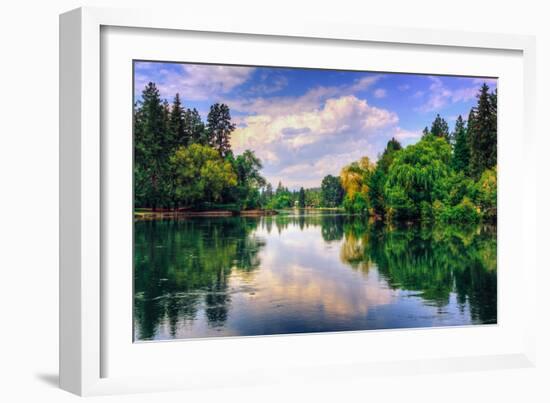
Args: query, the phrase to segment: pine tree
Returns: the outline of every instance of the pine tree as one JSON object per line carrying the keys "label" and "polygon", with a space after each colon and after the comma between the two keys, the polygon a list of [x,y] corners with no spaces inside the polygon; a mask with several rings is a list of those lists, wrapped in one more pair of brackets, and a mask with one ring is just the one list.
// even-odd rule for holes
{"label": "pine tree", "polygon": [[180,98],[179,93],[176,93],[171,109],[170,118],[170,130],[173,137],[172,140],[172,146],[173,150],[179,146],[185,146],[189,145],[189,138],[188,134],[185,129],[185,119],[184,121],[185,111],[182,107]]}
{"label": "pine tree", "polygon": [[430,132],[435,136],[437,137],[441,137],[445,139],[449,142],[450,141],[448,124],[447,123],[438,113],[436,117],[432,124]]}
{"label": "pine tree", "polygon": [[186,109],[184,116],[184,130],[189,139],[190,144],[196,143],[195,144],[208,145],[208,140],[204,124],[197,110],[194,108],[192,109]]}
{"label": "pine tree", "polygon": [[305,191],[303,187],[301,187],[299,191],[298,200],[298,204],[300,208],[304,208],[306,205],[306,200]]}
{"label": "pine tree", "polygon": [[278,195],[284,192],[284,187],[283,189],[282,183],[280,180],[279,182],[276,189],[276,195]]}
{"label": "pine tree", "polygon": [[208,140],[210,146],[217,150],[222,157],[228,156],[231,152],[230,138],[232,133],[236,127],[231,121],[230,111],[227,105],[216,103],[210,107],[210,111],[207,118]]}
{"label": "pine tree", "polygon": [[155,209],[161,204],[161,180],[165,159],[163,145],[166,127],[166,111],[164,103],[160,100],[160,94],[155,84],[150,81],[143,91],[141,99],[136,106],[134,116],[134,146],[136,202],[141,206],[147,206]]}
{"label": "pine tree", "polygon": [[460,114],[456,121],[455,127],[454,131],[452,135],[454,146],[452,162],[453,168],[457,171],[461,171],[467,174],[468,172],[470,161],[470,151],[469,144],[466,127],[461,115]]}
{"label": "pine tree", "polygon": [[489,93],[489,87],[484,83],[478,95],[478,102],[475,111],[475,115],[473,120],[468,122],[469,135],[471,155],[470,166],[471,173],[474,178],[478,179],[485,170],[495,167],[497,162],[497,97],[496,92],[493,94]]}

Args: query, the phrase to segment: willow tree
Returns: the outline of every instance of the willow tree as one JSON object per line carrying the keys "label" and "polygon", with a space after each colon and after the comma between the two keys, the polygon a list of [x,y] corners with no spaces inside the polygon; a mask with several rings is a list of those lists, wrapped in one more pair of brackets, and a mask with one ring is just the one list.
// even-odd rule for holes
{"label": "willow tree", "polygon": [[385,198],[387,202],[387,209],[390,217],[401,219],[409,219],[420,218],[423,212],[427,213],[431,208],[432,203],[439,197],[440,182],[448,178],[451,171],[450,164],[452,155],[450,146],[447,141],[440,137],[429,135],[417,143],[409,146],[399,152],[389,169],[385,190]]}
{"label": "willow tree", "polygon": [[341,171],[340,176],[341,184],[345,192],[344,203],[344,208],[350,212],[356,214],[367,215],[369,207],[368,199],[369,185],[369,181],[370,177],[374,171],[375,166],[368,157],[364,157],[357,161],[352,163],[344,167]]}
{"label": "willow tree", "polygon": [[388,143],[384,151],[377,162],[375,171],[373,173],[370,177],[369,184],[369,203],[372,210],[375,215],[382,218],[386,216],[386,202],[384,193],[384,189],[389,169],[396,155],[402,148],[401,144],[393,137]]}

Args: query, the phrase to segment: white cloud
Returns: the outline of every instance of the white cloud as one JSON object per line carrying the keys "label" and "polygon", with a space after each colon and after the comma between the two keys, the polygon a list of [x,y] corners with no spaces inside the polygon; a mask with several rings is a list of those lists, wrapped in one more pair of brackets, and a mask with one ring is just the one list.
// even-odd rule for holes
{"label": "white cloud", "polygon": [[243,150],[249,148],[257,150],[258,154],[266,153],[269,145],[275,143],[279,146],[283,145],[290,150],[297,150],[304,146],[315,143],[327,137],[348,134],[367,136],[379,129],[393,125],[399,121],[396,114],[387,110],[371,106],[365,101],[350,95],[326,100],[322,108],[311,110],[306,106],[299,108],[300,103],[294,104],[293,113],[281,114],[279,105],[274,105],[274,110],[271,114],[269,109],[264,110],[262,115],[253,115],[244,119],[243,127],[237,128],[232,137],[232,146],[237,150]]}
{"label": "white cloud", "polygon": [[260,115],[265,114],[272,116],[280,116],[292,114],[296,111],[313,111],[317,109],[330,98],[349,95],[368,89],[382,78],[382,75],[369,75],[356,80],[352,83],[347,85],[333,86],[318,86],[310,89],[304,94],[298,97],[288,96],[272,96],[268,98],[260,97],[245,99],[234,99],[228,98],[223,100],[232,110],[247,113],[251,113]]}
{"label": "white cloud", "polygon": [[404,85],[399,85],[398,88],[399,91],[406,91],[410,89],[412,87],[408,84],[402,84]]}
{"label": "white cloud", "polygon": [[479,90],[478,86],[462,88],[452,90],[446,87],[440,77],[430,76],[432,77],[428,77],[431,81],[429,89],[429,97],[427,101],[417,109],[423,112],[428,112],[438,110],[448,105],[449,103],[464,102],[471,100],[475,98]]}
{"label": "white cloud", "polygon": [[142,81],[146,78],[149,81],[155,81],[160,92],[163,98],[171,98],[178,92],[184,100],[203,100],[229,93],[230,91],[246,82],[251,76],[255,69],[250,67],[232,66],[204,65],[180,65],[178,70],[172,70],[162,69],[158,71],[158,75],[154,77],[141,77],[136,76],[136,82],[138,86],[143,86],[147,83]]}
{"label": "white cloud", "polygon": [[379,88],[375,90],[373,94],[374,94],[375,98],[382,98],[386,97],[387,93],[387,91],[385,89]]}
{"label": "white cloud", "polygon": [[318,107],[311,109],[311,105],[303,100],[296,102],[289,101],[294,107],[282,113],[281,105],[275,104],[263,107],[262,114],[245,117],[232,135],[231,144],[236,153],[240,153],[246,149],[252,149],[264,163],[264,174],[267,180],[274,184],[280,181],[291,188],[300,186],[309,187],[319,186],[322,178],[328,174],[338,175],[343,166],[366,155],[375,160],[378,147],[384,145],[394,132],[399,118],[394,112],[372,106],[365,100],[349,95],[345,95],[328,99]]}
{"label": "white cloud", "polygon": [[352,85],[343,87],[343,92],[347,92],[351,93],[361,91],[367,90],[369,88],[383,77],[382,75],[374,75],[376,76],[369,75],[356,80]]}
{"label": "white cloud", "polygon": [[349,150],[349,152],[337,153],[330,153],[323,156],[308,163],[298,162],[284,167],[272,175],[266,175],[269,182],[276,183],[280,181],[286,186],[296,189],[303,186],[305,188],[319,187],[321,183],[321,179],[327,175],[333,175],[338,176],[342,168],[346,165],[358,160],[364,156],[368,156],[374,161],[376,158],[373,147],[365,141],[360,141],[360,146],[355,142],[347,142],[346,146],[356,145],[356,147]]}
{"label": "white cloud", "polygon": [[255,94],[271,94],[280,91],[285,88],[288,84],[288,79],[284,76],[277,76],[270,80],[269,77],[263,77],[262,82],[250,88],[249,92]]}
{"label": "white cloud", "polygon": [[393,136],[396,139],[401,142],[409,143],[416,140],[420,139],[422,135],[422,131],[418,130],[416,131],[406,130],[396,126]]}

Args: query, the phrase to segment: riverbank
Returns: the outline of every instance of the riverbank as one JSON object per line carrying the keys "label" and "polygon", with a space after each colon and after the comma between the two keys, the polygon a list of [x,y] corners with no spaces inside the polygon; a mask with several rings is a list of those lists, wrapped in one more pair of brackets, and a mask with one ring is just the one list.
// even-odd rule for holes
{"label": "riverbank", "polygon": [[189,217],[225,217],[240,216],[249,217],[272,216],[279,214],[274,210],[262,210],[258,209],[254,210],[243,210],[239,211],[225,210],[206,210],[202,211],[182,210],[163,210],[153,211],[149,209],[140,209],[135,211],[134,212],[134,219],[139,220],[175,219]]}

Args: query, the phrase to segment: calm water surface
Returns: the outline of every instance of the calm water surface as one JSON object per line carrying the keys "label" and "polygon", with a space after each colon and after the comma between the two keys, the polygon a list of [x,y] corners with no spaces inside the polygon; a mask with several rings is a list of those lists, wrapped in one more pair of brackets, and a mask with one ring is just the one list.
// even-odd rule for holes
{"label": "calm water surface", "polygon": [[481,324],[496,324],[497,310],[496,228],[489,226],[431,228],[418,226],[392,227],[370,224],[356,217],[325,213],[291,212],[287,215],[255,218],[192,218],[173,221],[139,221],[135,223],[135,276],[134,331],[136,340],[158,340],[199,337],[283,334],[293,333]]}

